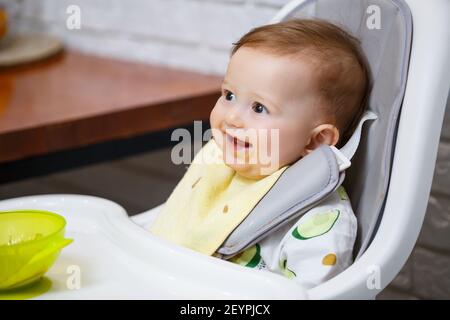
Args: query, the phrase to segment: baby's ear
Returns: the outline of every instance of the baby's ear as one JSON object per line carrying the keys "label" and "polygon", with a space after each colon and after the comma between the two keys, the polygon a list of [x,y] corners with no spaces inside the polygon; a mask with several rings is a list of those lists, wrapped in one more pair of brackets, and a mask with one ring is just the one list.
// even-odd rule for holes
{"label": "baby's ear", "polygon": [[334,125],[330,124],[321,124],[312,130],[309,142],[305,147],[303,156],[309,153],[314,150],[322,144],[326,144],[332,146],[336,145],[339,140],[339,130]]}

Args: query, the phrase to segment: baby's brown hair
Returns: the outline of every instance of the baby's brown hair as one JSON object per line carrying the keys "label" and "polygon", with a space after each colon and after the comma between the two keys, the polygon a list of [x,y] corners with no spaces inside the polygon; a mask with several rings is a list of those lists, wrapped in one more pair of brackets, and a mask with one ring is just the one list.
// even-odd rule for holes
{"label": "baby's brown hair", "polygon": [[324,116],[338,127],[340,135],[337,147],[341,147],[349,138],[355,129],[364,110],[370,90],[370,73],[366,58],[361,49],[359,40],[337,26],[324,20],[314,19],[291,19],[280,23],[270,24],[255,28],[250,31],[233,44],[231,56],[242,46],[263,50],[274,55],[304,58],[308,58],[316,65],[318,72],[317,85]]}

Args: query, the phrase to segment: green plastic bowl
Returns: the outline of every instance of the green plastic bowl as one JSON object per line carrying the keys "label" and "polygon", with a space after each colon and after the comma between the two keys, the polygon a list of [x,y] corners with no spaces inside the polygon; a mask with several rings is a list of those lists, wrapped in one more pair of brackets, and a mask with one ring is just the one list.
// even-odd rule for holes
{"label": "green plastic bowl", "polygon": [[7,290],[16,288],[27,285],[39,279],[44,275],[57,259],[62,248],[70,244],[73,240],[64,238],[66,222],[64,218],[58,214],[46,211],[36,210],[20,210],[16,211],[0,211],[0,290]]}

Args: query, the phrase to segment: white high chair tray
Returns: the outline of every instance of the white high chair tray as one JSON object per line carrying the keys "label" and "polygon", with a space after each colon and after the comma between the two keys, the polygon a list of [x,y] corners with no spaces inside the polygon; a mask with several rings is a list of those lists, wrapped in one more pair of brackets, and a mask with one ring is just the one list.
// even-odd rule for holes
{"label": "white high chair tray", "polygon": [[[305,291],[298,284],[279,275],[266,271],[253,270],[172,244],[157,238],[138,224],[140,220],[146,220],[143,215],[134,222],[128,216],[123,208],[114,202],[97,197],[77,195],[42,195],[24,197],[0,201],[0,210],[27,209],[48,210],[64,216],[67,222],[66,229],[66,238],[73,238],[74,242],[62,250],[61,254],[46,276],[52,283],[51,289],[36,299],[302,299],[306,298]],[[79,289],[73,286],[77,282],[71,281],[79,269],[80,283]]]}

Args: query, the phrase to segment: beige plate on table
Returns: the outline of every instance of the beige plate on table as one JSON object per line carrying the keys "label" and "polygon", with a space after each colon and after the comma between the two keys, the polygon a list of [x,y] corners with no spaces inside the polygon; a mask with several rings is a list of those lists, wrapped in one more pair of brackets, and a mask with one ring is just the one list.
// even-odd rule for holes
{"label": "beige plate on table", "polygon": [[61,51],[63,47],[62,43],[60,40],[48,35],[40,34],[19,34],[3,39],[0,43],[0,67],[6,67],[19,65],[47,58]]}

